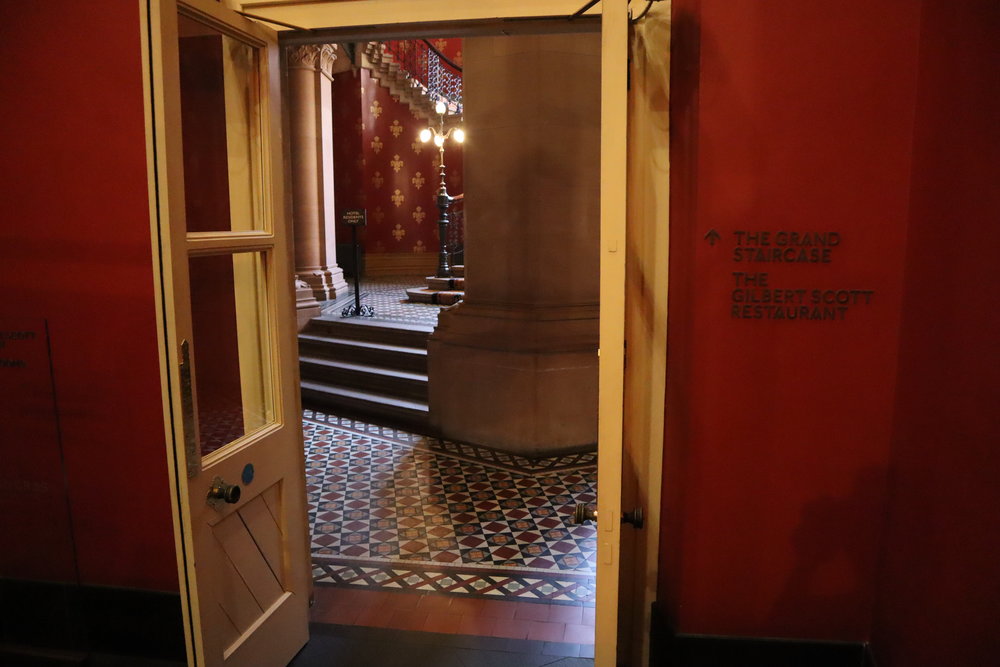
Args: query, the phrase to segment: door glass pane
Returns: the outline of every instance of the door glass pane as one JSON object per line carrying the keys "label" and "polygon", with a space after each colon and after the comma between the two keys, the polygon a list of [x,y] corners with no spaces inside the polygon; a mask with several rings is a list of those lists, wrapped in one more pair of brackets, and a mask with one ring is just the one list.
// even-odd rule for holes
{"label": "door glass pane", "polygon": [[206,455],[273,421],[274,417],[268,337],[265,269],[263,252],[243,253],[194,257],[189,260],[193,330],[193,352],[201,453]]}
{"label": "door glass pane", "polygon": [[182,128],[187,227],[187,232],[242,231],[264,228],[261,212],[261,156],[257,49],[184,16],[179,16],[179,40]]}

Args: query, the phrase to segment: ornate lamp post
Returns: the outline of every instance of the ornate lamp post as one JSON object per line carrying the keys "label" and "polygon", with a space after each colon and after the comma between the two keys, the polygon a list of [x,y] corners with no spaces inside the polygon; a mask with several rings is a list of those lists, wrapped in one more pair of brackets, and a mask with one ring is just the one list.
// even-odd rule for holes
{"label": "ornate lamp post", "polygon": [[449,217],[448,210],[455,199],[448,194],[445,181],[446,171],[444,159],[444,143],[450,137],[457,143],[463,143],[465,138],[464,130],[460,127],[444,130],[444,120],[447,108],[443,101],[439,101],[434,109],[439,116],[438,128],[429,127],[422,130],[418,136],[423,143],[427,143],[433,140],[439,151],[439,170],[440,180],[437,195],[436,203],[440,211],[438,220],[440,245],[438,266],[436,276],[440,278],[451,278],[451,268],[448,256],[447,229],[449,224]]}

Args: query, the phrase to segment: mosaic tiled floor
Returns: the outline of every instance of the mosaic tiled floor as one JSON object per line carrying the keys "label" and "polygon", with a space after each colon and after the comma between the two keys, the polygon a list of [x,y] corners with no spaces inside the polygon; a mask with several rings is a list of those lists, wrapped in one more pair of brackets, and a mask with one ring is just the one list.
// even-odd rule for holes
{"label": "mosaic tiled floor", "polygon": [[596,550],[595,527],[571,523],[575,503],[596,503],[596,456],[595,452],[534,460],[481,447],[443,441],[310,410],[304,410],[308,494],[315,580],[320,583],[391,590],[435,591],[458,595],[585,604],[593,602]]}
{"label": "mosaic tiled floor", "polygon": [[[405,289],[416,287],[426,287],[426,278],[422,276],[393,276],[367,279],[362,279],[361,285],[362,305],[369,305],[375,308],[375,316],[367,319],[378,321],[399,322],[434,327],[437,323],[438,312],[443,307],[431,304],[409,303],[407,299]],[[349,281],[350,289],[347,295],[322,304],[322,318],[339,320],[344,307],[354,303],[353,289],[353,281]]]}

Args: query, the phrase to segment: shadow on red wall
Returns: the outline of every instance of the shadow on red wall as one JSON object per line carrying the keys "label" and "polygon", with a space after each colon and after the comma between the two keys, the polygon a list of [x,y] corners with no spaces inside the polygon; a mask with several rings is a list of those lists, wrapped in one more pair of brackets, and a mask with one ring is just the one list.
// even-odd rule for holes
{"label": "shadow on red wall", "polygon": [[[734,0],[674,0],[673,9],[671,136],[671,270],[660,602],[680,633],[868,641],[882,665],[990,664],[999,652],[1000,538],[993,518],[1000,503],[997,341],[1000,337],[993,255],[1000,240],[997,170],[1000,87],[996,86],[996,44],[1000,42],[1000,9],[994,2],[845,2],[832,13],[818,2]],[[842,239],[826,263],[737,263],[740,247],[772,251],[779,230],[837,231]],[[831,321],[776,321],[782,303],[794,303],[799,289],[871,289],[871,299]]]}
{"label": "shadow on red wall", "polygon": [[673,5],[671,136],[671,247],[663,548],[660,599],[680,633],[865,641],[870,632],[891,430],[907,224],[913,105],[915,99],[919,8],[886,0],[842,3],[834,13],[816,2],[733,0],[677,0]]}
{"label": "shadow on red wall", "polygon": [[785,628],[785,632],[794,636],[809,637],[816,627],[823,625],[829,617],[847,618],[859,613],[857,606],[861,587],[869,576],[871,544],[878,544],[880,526],[876,521],[863,524],[867,532],[847,531],[843,529],[882,504],[885,492],[886,472],[884,466],[861,469],[847,494],[840,496],[826,495],[809,500],[802,509],[800,522],[792,534],[793,565],[786,575],[784,585],[770,613],[768,624]]}
{"label": "shadow on red wall", "polygon": [[989,0],[947,1],[924,1],[911,197],[907,275],[893,441],[890,496],[879,581],[873,648],[880,667],[910,667],[994,664],[1000,655],[1000,532],[996,519],[1000,506],[1000,356],[997,351],[1000,334],[996,248],[1000,247],[1000,122],[1000,86],[997,78],[1000,37],[1000,4]]}

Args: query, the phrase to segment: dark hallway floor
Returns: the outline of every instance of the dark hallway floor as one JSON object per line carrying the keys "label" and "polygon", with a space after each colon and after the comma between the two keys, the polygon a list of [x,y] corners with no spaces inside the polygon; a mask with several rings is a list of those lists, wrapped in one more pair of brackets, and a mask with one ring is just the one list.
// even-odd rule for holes
{"label": "dark hallway floor", "polygon": [[289,665],[296,667],[469,667],[593,667],[593,658],[565,656],[565,652],[572,649],[571,645],[557,644],[539,641],[519,640],[336,625],[313,624],[310,629],[310,641]]}

